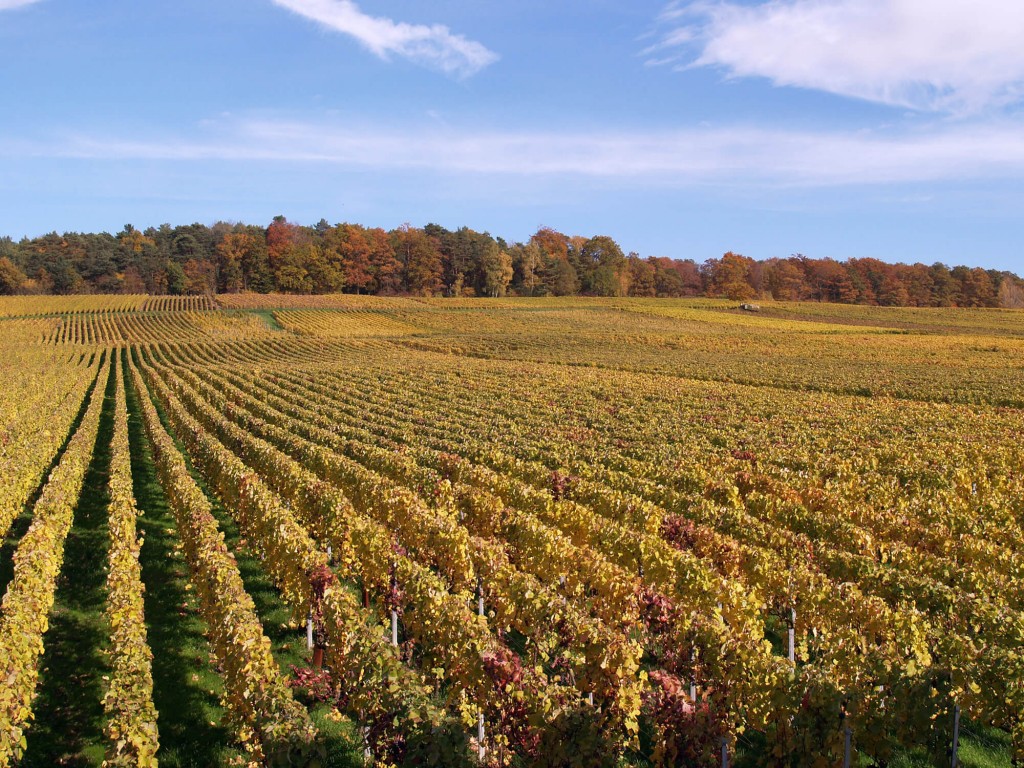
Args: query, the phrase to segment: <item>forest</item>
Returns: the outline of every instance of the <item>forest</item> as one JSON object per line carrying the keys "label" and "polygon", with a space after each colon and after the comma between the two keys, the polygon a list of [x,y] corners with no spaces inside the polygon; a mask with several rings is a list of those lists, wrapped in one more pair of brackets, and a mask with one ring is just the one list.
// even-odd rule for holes
{"label": "forest", "polygon": [[238,292],[312,294],[340,293],[435,296],[543,296],[720,297],[741,301],[763,298],[890,306],[1024,307],[1024,280],[1012,272],[938,264],[890,264],[871,257],[838,260],[797,255],[758,261],[732,252],[702,261],[626,253],[613,237],[568,235],[543,226],[525,242],[512,242],[464,227],[452,231],[434,223],[418,228],[407,224],[390,231],[351,223],[299,225],[279,215],[267,226],[224,222],[139,229],[127,224],[118,234],[57,232],[18,241],[0,237],[0,294],[79,294],[83,293],[196,295]]}

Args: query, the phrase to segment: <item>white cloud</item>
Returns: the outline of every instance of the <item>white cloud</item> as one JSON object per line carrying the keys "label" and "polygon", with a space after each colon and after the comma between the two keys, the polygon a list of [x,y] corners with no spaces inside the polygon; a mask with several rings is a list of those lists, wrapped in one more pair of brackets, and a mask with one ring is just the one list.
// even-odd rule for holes
{"label": "white cloud", "polygon": [[382,17],[374,17],[364,13],[350,0],[271,0],[277,5],[332,29],[354,37],[375,54],[384,59],[394,54],[452,75],[469,76],[496,61],[498,56],[481,44],[454,33],[446,26],[438,24],[430,25],[409,24]]}
{"label": "white cloud", "polygon": [[0,155],[125,160],[221,161],[325,164],[342,168],[387,171],[423,170],[433,172],[517,177],[570,175],[634,183],[676,186],[706,183],[734,186],[834,186],[1024,178],[1024,126],[1012,121],[985,126],[956,123],[916,132],[806,132],[745,127],[692,129],[672,132],[473,132],[431,124],[405,129],[376,125],[357,128],[332,124],[261,120],[231,120],[205,126],[200,138],[130,139],[90,136],[59,136],[48,142],[8,140],[0,149]]}
{"label": "white cloud", "polygon": [[41,0],[0,0],[0,11],[5,10],[13,9],[33,4],[38,2]]}
{"label": "white cloud", "polygon": [[661,60],[681,45],[690,49],[690,66],[717,66],[737,77],[766,77],[777,85],[803,87],[918,110],[968,113],[1018,102],[1024,92],[1024,4],[1018,0],[776,0],[749,5],[727,0],[720,2],[676,0],[663,11],[659,20],[664,30],[661,41],[644,52]]}

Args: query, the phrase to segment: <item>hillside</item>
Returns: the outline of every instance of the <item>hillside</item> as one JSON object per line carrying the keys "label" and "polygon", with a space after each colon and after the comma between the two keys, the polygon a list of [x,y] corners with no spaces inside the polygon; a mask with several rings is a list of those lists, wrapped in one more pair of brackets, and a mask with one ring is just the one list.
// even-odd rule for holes
{"label": "hillside", "polygon": [[100,296],[0,298],[2,452],[0,668],[9,674],[0,699],[0,765],[99,765],[104,756],[137,765],[355,765],[368,758],[380,765],[719,765],[724,752],[737,765],[845,765],[948,765],[955,729],[960,765],[983,767],[1024,759],[1024,389],[1024,311],[1003,309],[906,308],[767,301],[755,313],[725,299],[557,298],[427,298],[239,293],[214,297]]}

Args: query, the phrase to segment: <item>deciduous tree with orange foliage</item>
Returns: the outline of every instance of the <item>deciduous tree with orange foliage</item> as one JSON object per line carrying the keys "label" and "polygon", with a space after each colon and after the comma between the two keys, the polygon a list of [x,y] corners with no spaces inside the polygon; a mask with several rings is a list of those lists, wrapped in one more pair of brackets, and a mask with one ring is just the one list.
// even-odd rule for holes
{"label": "deciduous tree with orange foliage", "polygon": [[750,282],[750,275],[754,260],[732,252],[727,252],[719,259],[713,259],[705,262],[704,269],[706,274],[708,295],[728,298],[732,300],[742,301],[754,298],[758,294]]}

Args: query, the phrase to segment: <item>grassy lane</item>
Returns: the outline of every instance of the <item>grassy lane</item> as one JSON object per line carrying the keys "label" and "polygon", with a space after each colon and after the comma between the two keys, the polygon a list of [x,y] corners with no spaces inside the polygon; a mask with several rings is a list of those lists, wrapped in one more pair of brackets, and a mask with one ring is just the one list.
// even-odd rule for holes
{"label": "grassy lane", "polygon": [[268,310],[251,310],[250,313],[262,319],[268,328],[274,331],[285,331],[286,329],[279,323],[272,310],[266,309]]}
{"label": "grassy lane", "polygon": [[115,380],[112,371],[107,381],[95,384],[104,388],[104,398],[95,447],[65,546],[63,569],[58,580],[49,628],[44,637],[44,652],[37,696],[34,706],[35,719],[27,733],[27,749],[22,764],[25,768],[49,766],[92,766],[101,764],[104,749],[102,696],[104,676],[108,670],[106,656],[110,633],[104,614],[106,561],[108,549],[108,536],[106,523]]}
{"label": "grassy lane", "polygon": [[134,496],[140,513],[138,529],[145,538],[140,555],[143,579],[146,586],[145,607],[149,642],[153,652],[154,702],[159,714],[160,748],[158,756],[161,765],[170,768],[211,768],[241,758],[241,753],[229,747],[230,733],[220,725],[224,712],[219,703],[220,679],[210,662],[210,651],[191,591],[187,565],[175,532],[175,524],[159,482],[139,412],[137,396],[128,377],[125,382],[128,411]]}
{"label": "grassy lane", "polygon": [[[958,759],[958,765],[964,768],[1008,768],[1012,765],[1009,734],[999,730],[981,727],[965,721],[962,725]],[[933,768],[933,764],[922,749],[898,751],[890,764],[890,768]]]}

